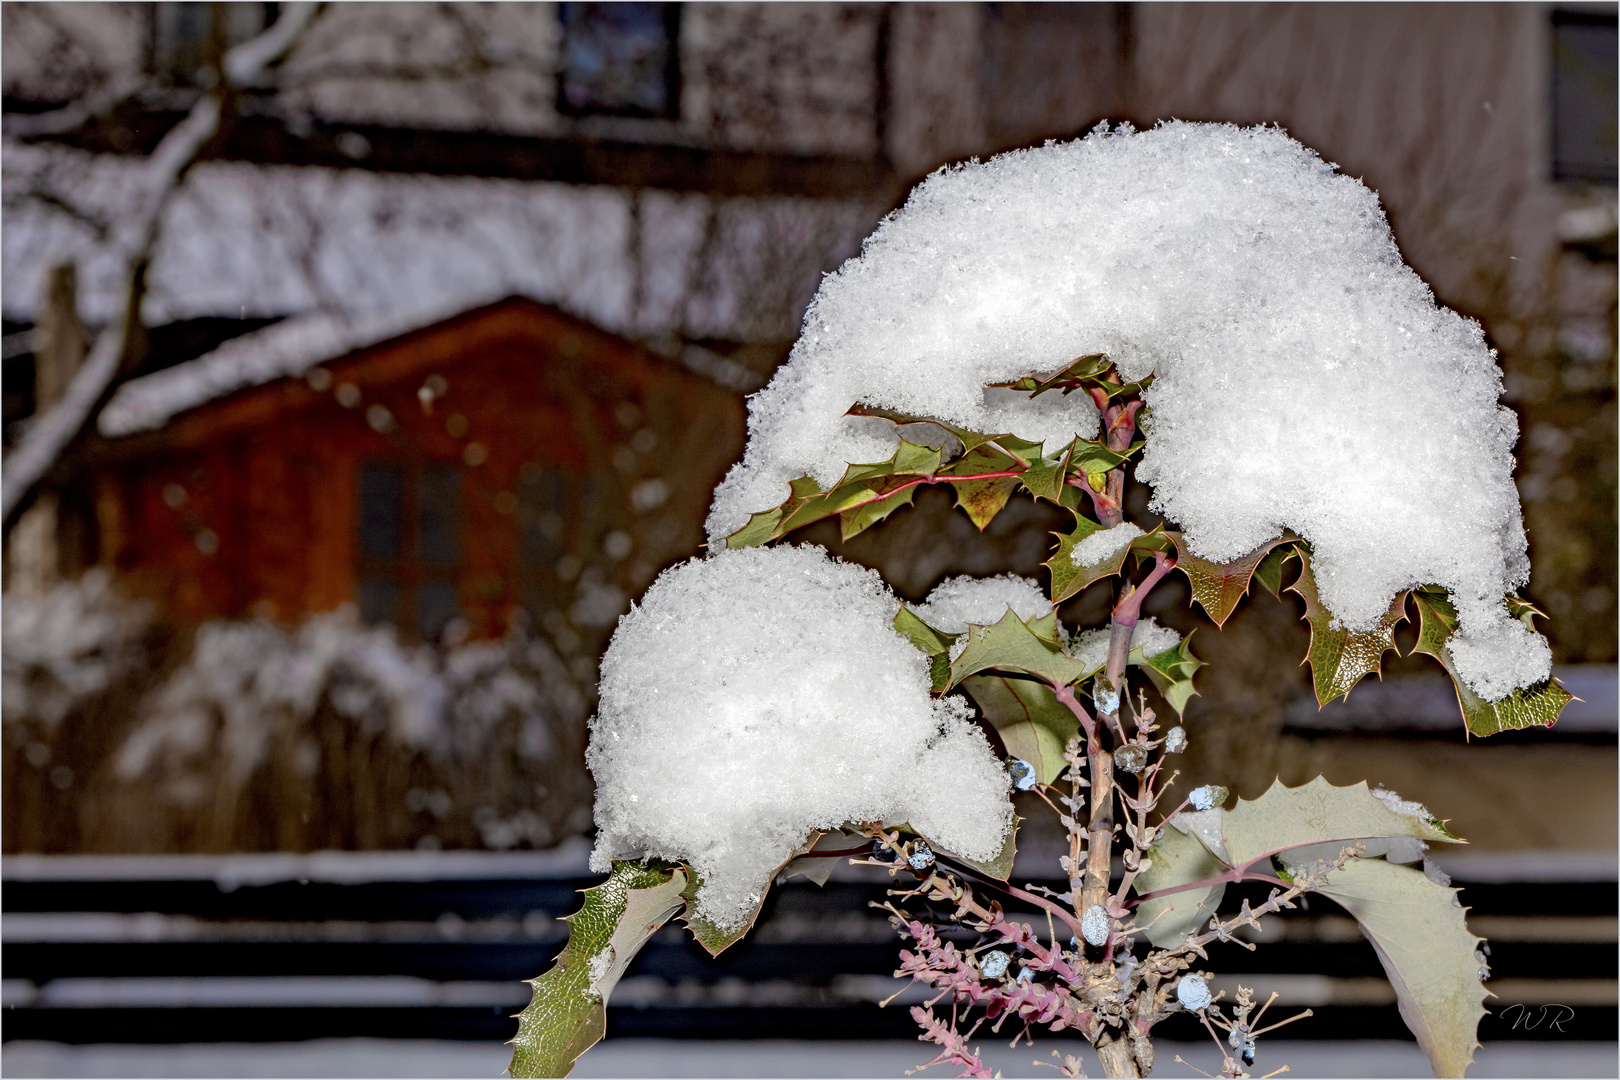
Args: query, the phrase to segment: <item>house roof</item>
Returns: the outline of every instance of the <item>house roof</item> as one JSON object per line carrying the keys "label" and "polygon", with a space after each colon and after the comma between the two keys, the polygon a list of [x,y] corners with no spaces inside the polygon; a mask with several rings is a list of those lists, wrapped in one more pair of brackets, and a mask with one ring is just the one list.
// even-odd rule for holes
{"label": "house roof", "polygon": [[[290,318],[230,340],[199,358],[129,381],[119,388],[98,419],[98,430],[106,437],[121,437],[162,428],[180,414],[233,393],[284,378],[303,376],[312,368],[504,300],[550,307],[526,297],[500,297],[478,304],[463,297],[435,308],[419,306],[358,312],[320,311]],[[749,367],[694,345],[677,345],[654,350],[731,390],[752,390],[763,380]],[[592,326],[605,336],[611,332]]]}

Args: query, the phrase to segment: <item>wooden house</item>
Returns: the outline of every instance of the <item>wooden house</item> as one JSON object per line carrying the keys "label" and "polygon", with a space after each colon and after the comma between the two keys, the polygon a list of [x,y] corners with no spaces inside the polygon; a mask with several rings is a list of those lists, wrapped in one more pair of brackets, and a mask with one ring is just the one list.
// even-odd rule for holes
{"label": "wooden house", "polygon": [[[360,346],[336,334],[331,355],[306,355],[283,376],[213,397],[194,388],[222,378],[203,370],[191,373],[191,399],[159,426],[109,439],[90,482],[100,561],[114,568],[128,590],[151,601],[182,626],[217,617],[268,617],[286,623],[352,602],[368,621],[395,623],[407,639],[436,640],[459,619],[456,635],[498,636],[521,607],[568,650],[594,655],[617,617],[664,565],[697,552],[710,493],[743,446],[745,419],[741,398],[673,361],[541,303],[513,297]],[[251,365],[256,342],[247,337],[192,366]],[[297,331],[284,324],[254,336],[268,339]],[[184,374],[163,373],[176,386]]]}

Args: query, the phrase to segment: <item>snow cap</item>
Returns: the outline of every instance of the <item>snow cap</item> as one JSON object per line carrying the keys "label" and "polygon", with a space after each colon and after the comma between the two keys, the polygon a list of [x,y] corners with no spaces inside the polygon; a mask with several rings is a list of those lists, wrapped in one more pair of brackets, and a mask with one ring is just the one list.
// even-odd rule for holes
{"label": "snow cap", "polygon": [[1461,622],[1449,648],[1458,676],[1488,701],[1547,678],[1552,656],[1543,638],[1508,617],[1502,596],[1527,582],[1526,544],[1512,474],[1516,419],[1499,404],[1501,374],[1477,324],[1444,308],[1401,258],[1375,194],[1275,128],[1174,122],[1138,134],[1127,128],[937,171],[866,241],[862,255],[823,280],[789,361],[752,401],[747,455],[719,487],[707,527],[713,544],[788,496],[786,482],[806,474],[829,487],[849,463],[886,460],[896,438],[885,423],[844,415],[856,402],[1045,442],[1048,451],[1098,430],[1095,408],[1082,394],[1029,396],[985,385],[1058,369],[1084,354],[1107,353],[1129,380],[1155,374],[1142,424],[1149,443],[1136,475],[1154,485],[1153,507],[1184,529],[1191,551],[1214,562],[1236,559],[1290,528],[1310,541],[1320,599],[1343,627],[1371,629],[1402,588],[1435,583],[1453,592]]}
{"label": "snow cap", "polygon": [[972,859],[997,855],[1012,821],[1008,776],[961,699],[932,699],[927,659],[890,625],[899,605],[876,572],[834,559],[821,548],[781,546],[730,551],[668,569],[621,621],[603,660],[599,714],[592,721],[587,761],[597,783],[595,870],[607,870],[612,859],[648,856],[688,862],[702,877],[697,912],[722,928],[742,926],[775,871],[811,833],[851,822],[907,822],[940,848]]}

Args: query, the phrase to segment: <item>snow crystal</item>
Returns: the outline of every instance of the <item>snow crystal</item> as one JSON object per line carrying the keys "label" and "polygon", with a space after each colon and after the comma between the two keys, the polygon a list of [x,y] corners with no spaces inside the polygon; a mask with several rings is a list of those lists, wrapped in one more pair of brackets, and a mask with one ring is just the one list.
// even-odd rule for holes
{"label": "snow crystal", "polygon": [[927,659],[890,625],[899,605],[875,572],[833,559],[820,548],[787,546],[724,552],[667,570],[621,621],[602,663],[600,713],[592,722],[587,760],[597,784],[595,870],[607,870],[612,859],[651,856],[688,862],[703,879],[697,910],[720,927],[739,926],[777,868],[812,831],[860,821],[907,822],[941,849],[979,860],[995,856],[1011,823],[1008,777],[962,701],[930,698]]}
{"label": "snow crystal", "polygon": [[1188,796],[1188,803],[1197,811],[1207,811],[1221,806],[1228,796],[1228,790],[1224,787],[1213,785],[1205,785],[1193,790]]}
{"label": "snow crystal", "polygon": [[1499,403],[1502,377],[1478,325],[1436,304],[1430,289],[1403,263],[1375,194],[1276,129],[1175,122],[1144,132],[1106,132],[936,172],[867,240],[862,255],[823,280],[789,362],[752,402],[747,454],[718,490],[708,525],[712,544],[787,496],[785,482],[804,474],[830,485],[849,462],[884,460],[894,436],[845,416],[857,401],[1047,443],[1096,432],[1095,409],[1081,395],[1028,397],[983,388],[1030,371],[1053,371],[1080,355],[1106,351],[1128,378],[1158,376],[1146,393],[1148,445],[1136,475],[1154,485],[1153,507],[1184,530],[1193,553],[1218,562],[1237,558],[1289,528],[1310,540],[1320,599],[1344,627],[1370,629],[1401,589],[1432,582],[1454,593],[1461,622],[1451,648],[1459,675],[1487,700],[1548,676],[1550,655],[1533,632],[1509,631],[1502,595],[1527,581],[1526,543],[1512,477],[1516,420]]}
{"label": "snow crystal", "polygon": [[1083,539],[1072,549],[1071,559],[1076,566],[1086,567],[1095,566],[1110,560],[1126,548],[1136,538],[1144,535],[1144,530],[1129,522],[1123,522],[1112,528],[1098,531]]}
{"label": "snow crystal", "polygon": [[993,951],[983,955],[980,959],[979,963],[981,974],[987,978],[998,979],[1005,975],[1010,963],[1010,958],[1007,953],[1000,951]]}
{"label": "snow crystal", "polygon": [[1185,975],[1178,982],[1176,992],[1179,1003],[1187,1010],[1196,1012],[1208,1007],[1213,999],[1204,978],[1196,975]]}
{"label": "snow crystal", "polygon": [[1405,816],[1414,817],[1426,821],[1434,820],[1433,816],[1423,804],[1414,801],[1403,799],[1394,792],[1383,788],[1376,788],[1371,791],[1372,795],[1380,800],[1393,812]]}
{"label": "snow crystal", "polygon": [[610,971],[614,962],[614,951],[611,946],[603,949],[590,958],[588,973],[588,985],[593,993],[594,989]]}
{"label": "snow crystal", "polygon": [[1111,930],[1111,923],[1107,914],[1101,905],[1093,905],[1084,912],[1081,919],[1081,927],[1084,938],[1089,944],[1100,947],[1106,943]]}
{"label": "snow crystal", "polygon": [[1167,733],[1164,743],[1164,749],[1166,753],[1182,753],[1187,749],[1188,739],[1185,729],[1180,726],[1175,726]]}
{"label": "snow crystal", "polygon": [[[1152,657],[1173,648],[1181,642],[1181,636],[1175,630],[1158,625],[1152,616],[1139,620],[1133,632],[1132,648],[1140,647],[1144,657]],[[1090,667],[1101,668],[1106,663],[1111,633],[1107,627],[1083,631],[1075,636],[1067,649],[1068,654]]]}
{"label": "snow crystal", "polygon": [[943,581],[933,589],[923,603],[910,605],[912,611],[932,627],[949,634],[965,634],[969,625],[993,625],[1005,615],[1009,607],[1025,622],[1049,615],[1053,606],[1040,586],[1032,580],[1008,573],[996,577],[982,578],[963,576]]}

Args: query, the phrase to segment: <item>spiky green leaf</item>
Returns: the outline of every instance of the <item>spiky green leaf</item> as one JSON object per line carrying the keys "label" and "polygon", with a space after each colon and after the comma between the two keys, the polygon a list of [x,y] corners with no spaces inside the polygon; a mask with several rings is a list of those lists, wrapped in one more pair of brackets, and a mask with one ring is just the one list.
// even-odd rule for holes
{"label": "spiky green leaf", "polygon": [[1034,768],[1039,782],[1049,785],[1067,768],[1063,755],[1067,741],[1079,732],[1078,720],[1073,712],[1057,700],[1049,686],[1032,680],[1003,674],[969,676],[960,684],[977,705],[983,718],[995,729],[1008,753],[1027,762]]}
{"label": "spiky green leaf", "polygon": [[1301,564],[1300,573],[1289,589],[1303,599],[1305,607],[1304,619],[1310,624],[1311,640],[1306,660],[1311,667],[1315,694],[1321,706],[1347,693],[1366,675],[1379,672],[1383,653],[1395,648],[1393,631],[1405,618],[1405,592],[1399,593],[1375,629],[1355,631],[1333,625],[1333,615],[1321,604],[1308,556],[1303,546],[1297,546]]}
{"label": "spiky green leaf", "polygon": [[[1365,782],[1338,788],[1319,776],[1308,784],[1290,789],[1277,780],[1258,800],[1241,800],[1221,817],[1221,832],[1225,849],[1224,857],[1233,867],[1245,867],[1279,853],[1308,846],[1346,844],[1361,840],[1397,838],[1450,843],[1461,842],[1437,819],[1426,819],[1396,812],[1387,803],[1371,794]],[[1338,852],[1326,852],[1330,859]]]}
{"label": "spiky green leaf", "polygon": [[1086,566],[1077,565],[1072,558],[1075,547],[1089,537],[1103,531],[1103,527],[1075,510],[1075,530],[1067,534],[1058,534],[1058,550],[1045,563],[1051,575],[1051,598],[1055,605],[1075,595],[1094,582],[1121,572],[1127,559],[1133,552],[1145,555],[1154,551],[1169,550],[1173,547],[1167,535],[1159,525],[1149,532],[1135,538],[1108,557]]}
{"label": "spiky green leaf", "polygon": [[1273,550],[1295,538],[1284,536],[1268,542],[1246,555],[1226,563],[1211,562],[1192,553],[1183,534],[1178,531],[1166,531],[1177,551],[1177,567],[1188,577],[1194,598],[1218,627],[1223,625],[1248,591],[1250,581],[1262,563]]}
{"label": "spiky green leaf", "polygon": [[682,891],[688,882],[683,868],[617,860],[607,881],[585,892],[581,910],[568,917],[569,941],[549,971],[530,982],[534,994],[529,1005],[522,1011],[509,1071],[512,1077],[565,1077],[571,1071],[578,1057],[602,1037],[605,1029],[605,1004],[614,986],[650,936],[683,906]]}
{"label": "spiky green leaf", "polygon": [[1073,442],[1060,453],[1050,458],[1038,458],[1030,464],[1020,478],[1024,486],[1033,496],[1055,502],[1060,502],[1074,447]]}
{"label": "spiky green leaf", "polygon": [[1090,674],[1090,670],[1081,662],[1067,655],[1056,642],[1039,636],[1010,609],[997,623],[991,626],[970,626],[967,645],[951,664],[950,686],[956,685],[969,676],[986,672],[1021,673],[1045,680],[1055,686],[1066,686]]}
{"label": "spiky green leaf", "polygon": [[[1172,821],[1161,832],[1146,854],[1152,865],[1135,879],[1133,890],[1138,896],[1214,878],[1226,869],[1202,842]],[[1138,925],[1148,926],[1146,937],[1154,946],[1163,948],[1175,945],[1184,933],[1195,932],[1214,914],[1225,892],[1224,882],[1141,901],[1136,908],[1134,918]]]}
{"label": "spiky green leaf", "polygon": [[1190,635],[1173,647],[1150,656],[1144,656],[1140,646],[1132,647],[1127,662],[1140,666],[1166,701],[1181,716],[1191,696],[1196,694],[1193,683],[1194,673],[1204,663],[1190,652]]}
{"label": "spiky green leaf", "polygon": [[1284,570],[1287,560],[1298,557],[1293,543],[1284,543],[1272,548],[1254,570],[1253,580],[1263,586],[1274,597],[1281,598]]}
{"label": "spiky green leaf", "polygon": [[1320,892],[1336,902],[1354,917],[1373,946],[1396,993],[1400,1013],[1428,1057],[1436,1077],[1463,1077],[1478,1045],[1477,1032],[1487,992],[1481,980],[1481,964],[1476,954],[1482,940],[1469,931],[1455,889],[1431,881],[1421,870],[1376,859],[1353,859],[1331,875]]}
{"label": "spiky green leaf", "polygon": [[[1447,643],[1457,628],[1457,612],[1446,591],[1428,585],[1412,592],[1419,614],[1419,636],[1413,651],[1432,656],[1439,661],[1451,677],[1467,729],[1471,734],[1482,736],[1533,726],[1552,726],[1574,696],[1554,679],[1516,690],[1507,697],[1493,702],[1485,700],[1471,690],[1457,675]],[[1527,622],[1540,613],[1524,601],[1509,597],[1510,613]]]}
{"label": "spiky green leaf", "polygon": [[960,635],[947,633],[932,627],[908,607],[902,604],[893,621],[894,628],[909,639],[915,647],[931,657],[948,651]]}

